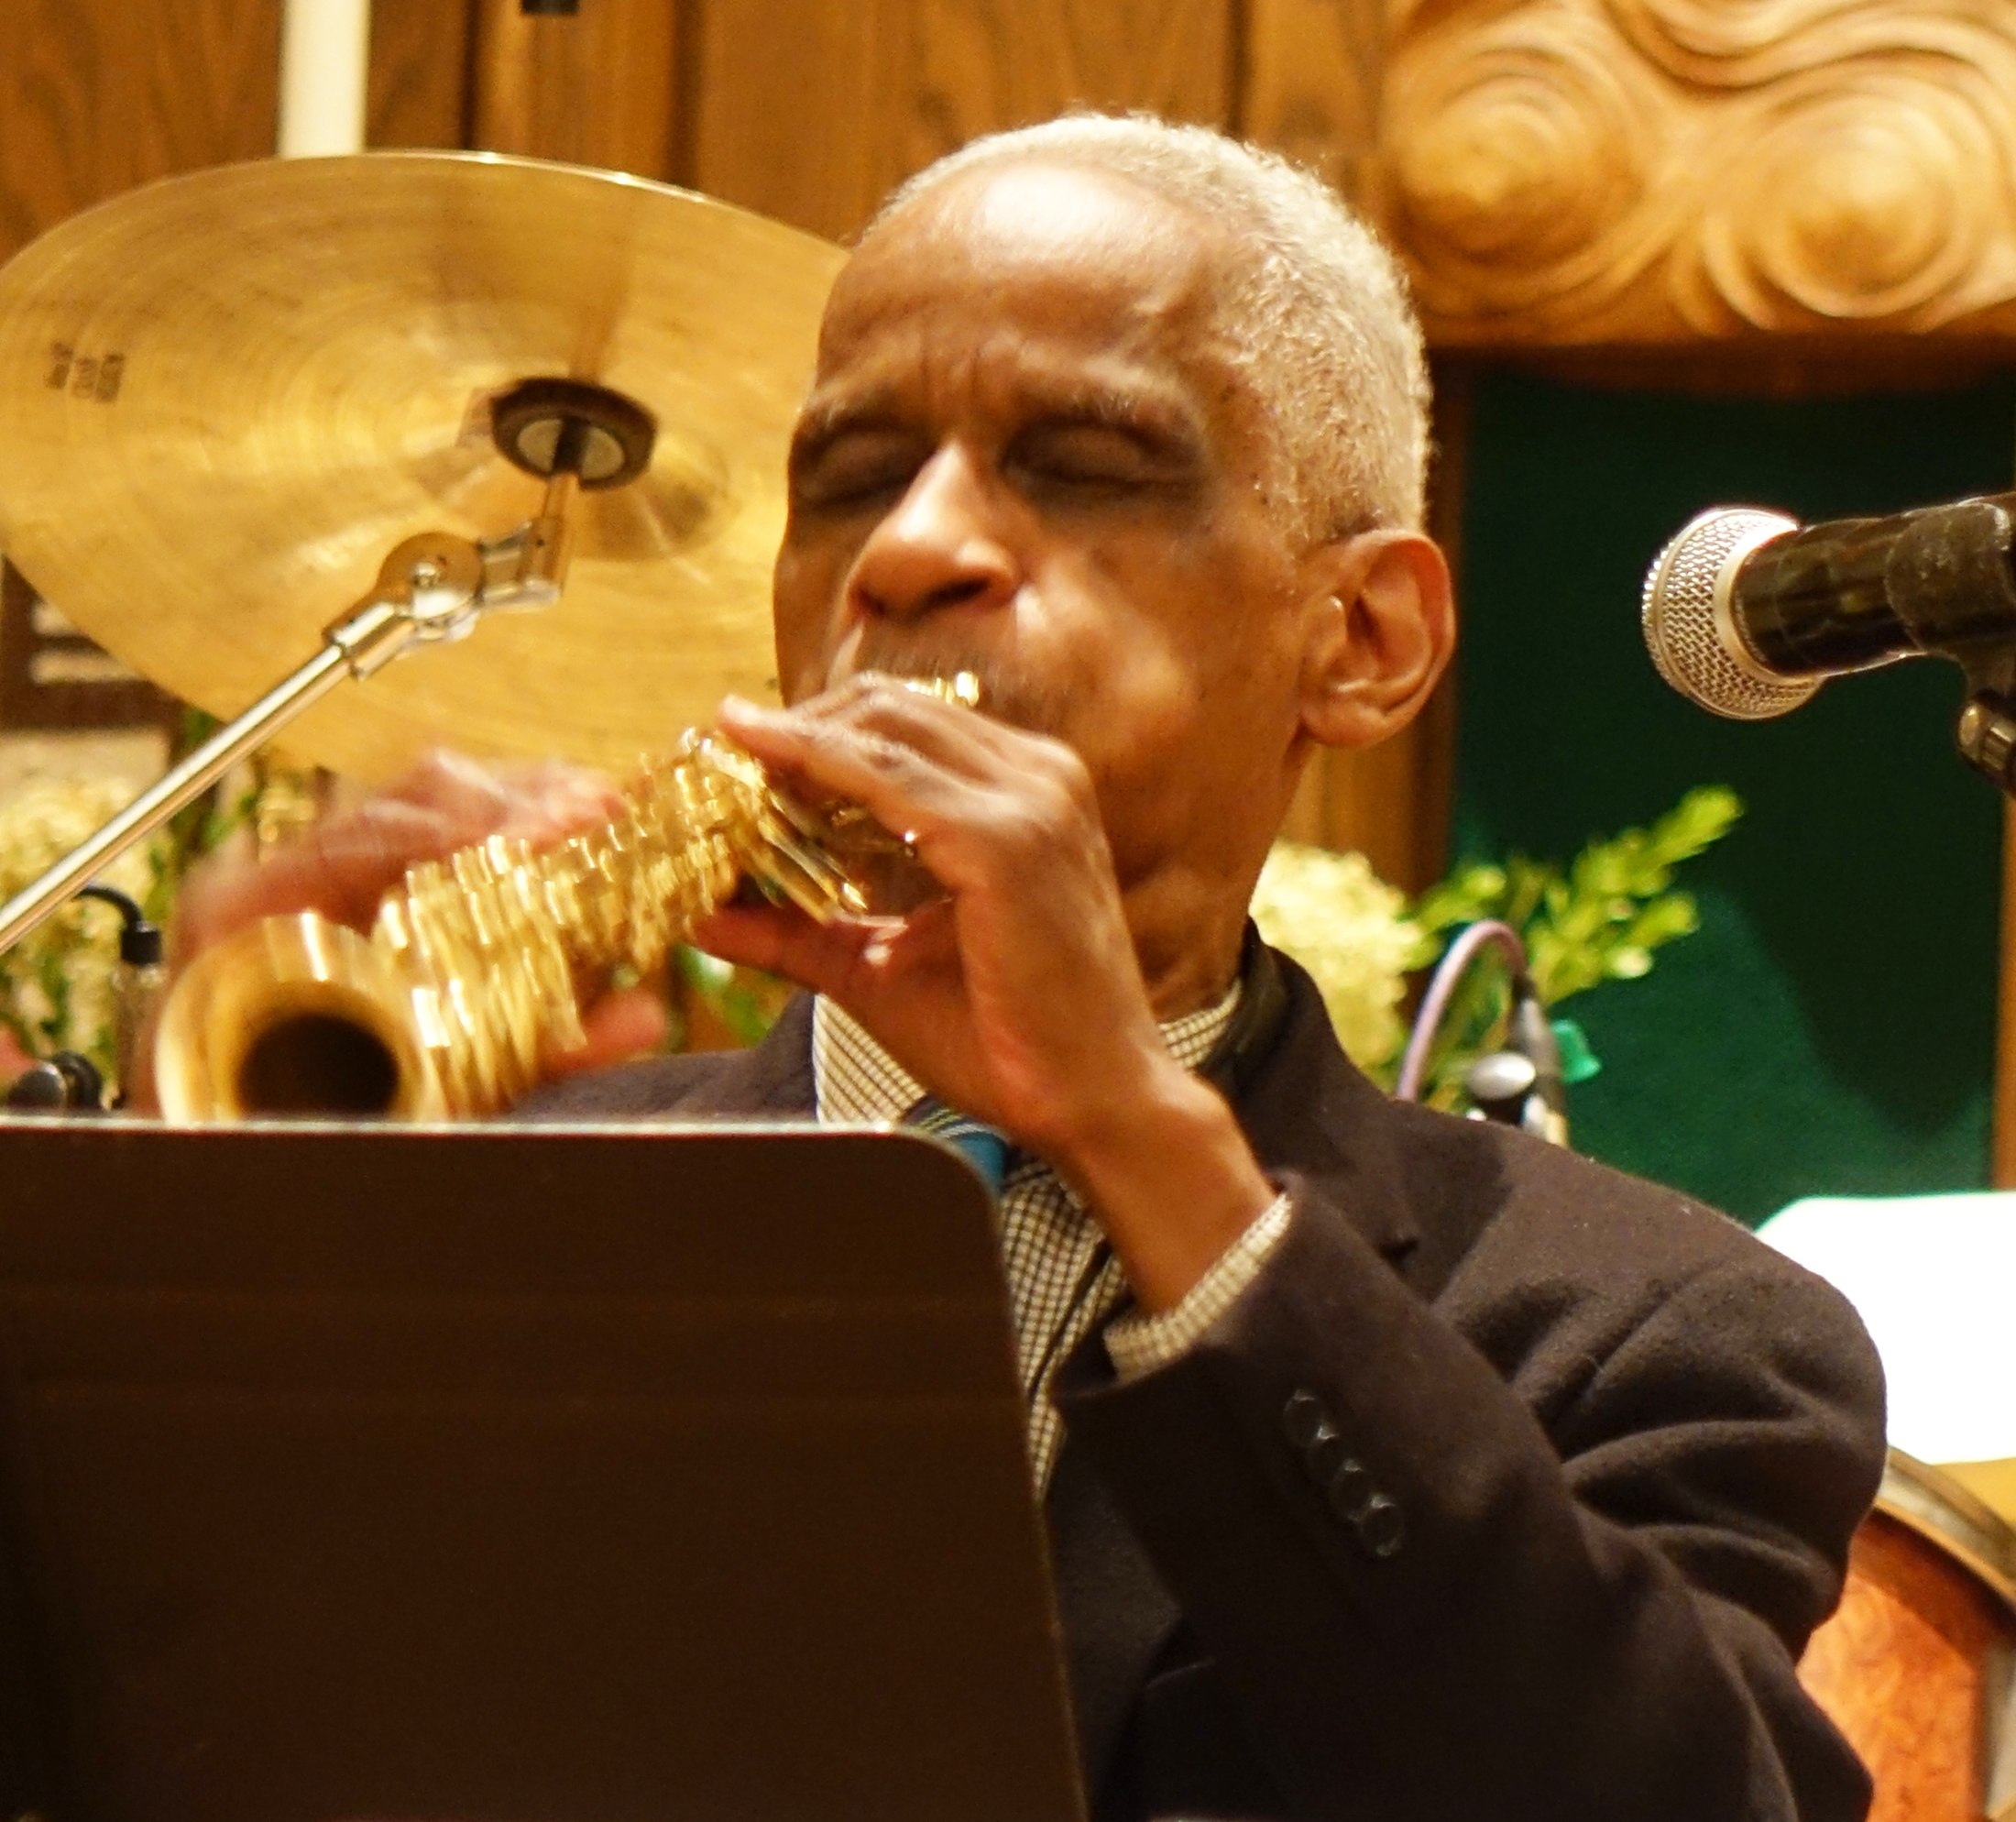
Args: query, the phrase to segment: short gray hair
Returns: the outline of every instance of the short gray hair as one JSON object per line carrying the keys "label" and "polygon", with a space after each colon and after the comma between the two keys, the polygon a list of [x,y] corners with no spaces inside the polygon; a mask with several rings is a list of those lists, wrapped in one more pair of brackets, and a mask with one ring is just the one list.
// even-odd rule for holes
{"label": "short gray hair", "polygon": [[1364,222],[1321,181],[1273,154],[1202,127],[1170,124],[1150,116],[1077,114],[970,141],[907,181],[892,194],[862,236],[938,186],[986,164],[1012,161],[1059,163],[1117,173],[1223,227],[1240,253],[1220,300],[1221,320],[1275,429],[1294,527],[1312,543],[1374,527],[1420,526],[1429,444],[1429,390],[1421,336],[1397,264]]}

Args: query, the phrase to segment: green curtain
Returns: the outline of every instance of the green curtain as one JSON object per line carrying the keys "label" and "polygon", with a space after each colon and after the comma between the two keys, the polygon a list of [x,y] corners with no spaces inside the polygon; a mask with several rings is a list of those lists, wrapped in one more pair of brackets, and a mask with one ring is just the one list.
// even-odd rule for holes
{"label": "green curtain", "polygon": [[1953,752],[1960,674],[1947,664],[1919,661],[1829,685],[1803,709],[1767,724],[1730,723],[1693,708],[1658,681],[1638,631],[1638,590],[1649,559],[1687,518],[1708,504],[1759,503],[1810,520],[1879,512],[2009,487],[2016,451],[2016,378],[1955,391],[1791,401],[1605,391],[1499,370],[1476,379],[1463,519],[1456,848],[1460,856],[1569,855],[1592,835],[1649,820],[1701,782],[1733,785],[1749,814],[1685,879],[1700,895],[1703,928],[1660,953],[1649,978],[1606,985],[1569,1003],[1605,1068],[1571,1095],[1576,1147],[1628,1170],[1678,1185],[1753,1224],[1804,1193],[1884,1194],[1976,1188],[1987,1183],[1999,917],[2000,799]]}

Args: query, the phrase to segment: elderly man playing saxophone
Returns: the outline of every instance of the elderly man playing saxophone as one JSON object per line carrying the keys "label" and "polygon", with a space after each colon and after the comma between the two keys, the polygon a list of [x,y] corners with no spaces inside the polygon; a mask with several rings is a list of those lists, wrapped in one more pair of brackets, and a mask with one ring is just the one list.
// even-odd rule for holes
{"label": "elderly man playing saxophone", "polygon": [[[940,1112],[999,1137],[1004,1244],[1028,1402],[1031,1470],[1048,1519],[1088,1792],[1095,1816],[1737,1821],[1860,1817],[1867,1777],[1794,1679],[1794,1657],[1839,1595],[1846,1546],[1881,1469],[1881,1389],[1874,1356],[1842,1301],[1716,1214],[1514,1133],[1390,1103],[1343,1059],[1309,980],[1251,936],[1246,901],[1302,768],[1318,747],[1365,748],[1406,724],[1442,673],[1453,634],[1446,565],[1419,527],[1427,437],[1420,342],[1390,259],[1320,184],[1213,134],[1145,122],[1074,118],[970,145],[902,189],[864,236],[833,292],[794,444],[773,605],[784,708],[724,703],[719,725],[783,777],[907,833],[946,895],[898,923],[816,925],[791,909],[732,906],[697,933],[712,951],[784,973],[808,989],[754,1051],[598,1067],[651,1035],[639,1001],[613,996],[525,1113],[542,1118],[764,1114],[852,1120]],[[444,760],[256,873],[222,871],[191,890],[184,950],[265,912],[313,906],[360,925],[403,866],[502,826],[535,835],[596,814],[602,787],[560,770],[504,777]],[[890,680],[972,671],[987,712],[975,715]]]}

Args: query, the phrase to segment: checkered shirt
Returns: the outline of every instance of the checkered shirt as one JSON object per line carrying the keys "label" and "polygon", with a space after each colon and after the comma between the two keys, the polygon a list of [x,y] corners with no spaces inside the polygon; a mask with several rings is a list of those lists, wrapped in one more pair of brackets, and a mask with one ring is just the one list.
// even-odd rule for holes
{"label": "checkered shirt", "polygon": [[[1001,1194],[1001,1234],[1027,1416],[1028,1443],[1035,1485],[1046,1486],[1061,1442],[1061,1422],[1048,1392],[1051,1375],[1084,1337],[1103,1324],[1108,1355],[1123,1380],[1137,1377],[1176,1360],[1220,1317],[1257,1273],[1287,1225],[1287,1200],[1282,1196],[1233,1243],[1178,1306],[1156,1314],[1131,1311],[1108,1323],[1130,1294],[1116,1257],[1080,1202],[1044,1160],[1018,1151],[1013,1154]],[[818,1116],[822,1123],[901,1123],[926,1092],[848,1013],[823,996],[816,1002],[812,1048]],[[1161,1033],[1173,1056],[1193,1070],[1200,1065],[1229,1025],[1241,992],[1237,983],[1219,1004],[1165,1025]]]}

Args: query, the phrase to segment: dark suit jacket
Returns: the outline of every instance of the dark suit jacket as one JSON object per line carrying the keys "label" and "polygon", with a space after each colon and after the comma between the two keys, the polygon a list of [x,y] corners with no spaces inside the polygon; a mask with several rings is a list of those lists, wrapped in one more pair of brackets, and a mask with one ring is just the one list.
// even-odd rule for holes
{"label": "dark suit jacket", "polygon": [[[1860,1817],[1869,1796],[1863,1769],[1796,1684],[1793,1659],[1838,1597],[1848,1540],[1879,1482],[1884,1444],[1879,1367],[1856,1318],[1839,1296],[1711,1210],[1509,1131],[1390,1103],[1344,1059],[1309,979],[1287,962],[1287,1010],[1233,1101],[1257,1157],[1294,1193],[1291,1227],[1258,1280],[1189,1356],[1135,1384],[1116,1384],[1096,1335],[1063,1365],[1056,1388],[1068,1432],[1046,1507],[1088,1784],[1100,1822],[1156,1816],[1724,1822]],[[810,1113],[809,1002],[799,1001],[755,1051],[663,1059],[569,1084],[530,1110],[545,1118]]]}

